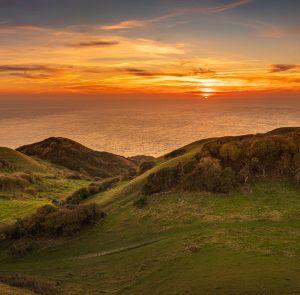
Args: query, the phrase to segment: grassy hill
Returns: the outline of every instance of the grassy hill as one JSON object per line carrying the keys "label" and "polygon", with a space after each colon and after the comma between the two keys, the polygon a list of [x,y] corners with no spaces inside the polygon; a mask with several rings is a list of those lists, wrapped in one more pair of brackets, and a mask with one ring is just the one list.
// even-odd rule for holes
{"label": "grassy hill", "polygon": [[170,193],[155,196],[144,209],[133,207],[132,202],[118,202],[105,209],[108,215],[105,222],[75,237],[44,244],[39,250],[19,259],[11,258],[5,254],[5,250],[1,247],[0,268],[1,273],[19,272],[59,282],[64,294],[93,294],[97,293],[134,294],[198,294],[200,289],[202,294],[296,294],[299,290],[299,260],[295,258],[300,254],[299,212],[300,208],[299,188],[285,182],[263,182],[255,185],[250,195],[238,193],[222,197],[218,195],[203,193]]}
{"label": "grassy hill", "polygon": [[46,169],[43,165],[32,158],[27,156],[24,154],[6,147],[0,147],[0,171],[3,172],[19,171],[28,172],[42,172]]}
{"label": "grassy hill", "polygon": [[40,207],[44,205],[49,204],[54,200],[61,200],[69,194],[83,186],[88,185],[90,181],[82,179],[73,179],[71,171],[57,167],[41,160],[36,160],[18,151],[3,147],[0,147],[0,224],[10,222],[33,213]]}
{"label": "grassy hill", "polygon": [[137,166],[135,162],[120,156],[105,152],[94,151],[72,140],[58,137],[52,137],[40,142],[20,147],[17,150],[27,155],[31,156],[56,164],[81,173],[89,176],[105,178],[120,175],[128,175],[135,173]]}
{"label": "grassy hill", "polygon": [[[277,130],[263,135],[252,135],[210,139],[199,141],[159,158],[154,167],[131,180],[120,182],[111,189],[94,195],[84,202],[91,203],[96,201],[107,214],[105,220],[73,236],[35,240],[37,244],[25,256],[17,258],[9,255],[8,248],[11,242],[7,241],[0,242],[0,274],[4,276],[15,272],[49,281],[58,285],[58,293],[65,294],[223,294],[298,294],[300,290],[299,272],[300,238],[300,188],[295,177],[298,172],[299,128]],[[248,170],[246,182],[244,174],[227,193],[208,188],[185,186],[192,179],[203,184],[199,178],[191,178],[196,168],[192,165],[185,169],[186,164],[196,160],[201,167],[203,158],[211,157],[218,161],[215,172],[208,175],[213,182],[218,184],[220,173],[229,166],[236,176],[241,169],[240,163],[252,163],[251,159],[259,156],[259,164],[255,161],[255,166]],[[162,179],[169,181],[170,185],[150,194],[145,193],[145,186],[155,180],[159,186]],[[177,171],[182,168],[177,176],[181,182],[173,182],[173,170]],[[231,149],[233,143],[240,149],[239,158],[236,158],[236,148]],[[288,160],[289,166],[283,165]]]}

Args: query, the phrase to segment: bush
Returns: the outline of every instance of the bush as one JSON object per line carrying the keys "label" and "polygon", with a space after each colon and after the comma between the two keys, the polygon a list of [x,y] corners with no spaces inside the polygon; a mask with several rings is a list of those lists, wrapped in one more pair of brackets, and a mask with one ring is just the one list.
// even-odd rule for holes
{"label": "bush", "polygon": [[97,183],[97,182],[91,184],[89,187],[85,188],[81,188],[70,195],[70,196],[66,198],[65,203],[67,204],[71,204],[76,205],[94,195],[98,193],[103,192],[111,188],[117,183],[121,180],[117,177],[114,178],[110,179]]}
{"label": "bush", "polygon": [[135,201],[134,201],[133,205],[138,208],[141,209],[147,206],[148,202],[147,197],[145,196],[143,196],[141,197]]}
{"label": "bush", "polygon": [[179,183],[180,179],[181,169],[180,165],[175,167],[166,167],[161,169],[155,173],[150,174],[147,179],[147,183],[145,184],[143,188],[143,192],[145,195],[149,195],[163,191],[165,191],[169,190]]}
{"label": "bush", "polygon": [[0,282],[10,286],[29,290],[38,294],[45,295],[51,295],[58,294],[58,284],[55,282],[44,280],[34,277],[27,276],[15,273],[16,274],[6,275],[1,275],[0,278]]}
{"label": "bush", "polygon": [[147,171],[151,169],[155,166],[155,161],[146,161],[142,163],[141,163],[138,170],[138,174],[140,175]]}
{"label": "bush", "polygon": [[236,161],[240,158],[241,154],[241,150],[236,143],[230,142],[222,145],[220,149],[220,154],[221,158],[225,160]]}
{"label": "bush", "polygon": [[16,174],[15,175],[25,180],[29,183],[32,184],[36,183],[37,179],[35,175],[28,173],[22,173],[20,172]]}
{"label": "bush", "polygon": [[182,149],[178,149],[169,153],[164,156],[165,159],[170,159],[183,155],[186,151],[187,150],[180,148]]}
{"label": "bush", "polygon": [[235,173],[229,166],[223,169],[218,160],[210,157],[206,157],[201,159],[198,165],[194,171],[190,174],[186,176],[183,182],[183,188],[187,190],[204,190],[212,192],[228,193],[229,191],[233,189],[234,185],[237,183]]}
{"label": "bush", "polygon": [[28,187],[23,191],[26,191],[24,192],[33,196],[37,195],[37,189],[33,187]]}
{"label": "bush", "polygon": [[81,188],[79,189],[73,193],[72,194],[72,195],[67,198],[66,201],[67,204],[78,204],[82,201],[86,199],[91,196],[90,192],[88,188]]}
{"label": "bush", "polygon": [[29,182],[25,179],[17,175],[4,174],[0,174],[0,191],[9,191],[11,192],[19,190],[21,191],[25,189],[25,187],[29,185]]}
{"label": "bush", "polygon": [[14,242],[10,247],[9,246],[8,253],[12,256],[18,258],[20,258],[26,255],[27,254],[33,249],[34,245],[32,241],[25,241],[22,240]]}
{"label": "bush", "polygon": [[92,184],[88,187],[89,195],[91,195],[91,196],[96,194],[99,193],[99,189],[97,185],[93,184]]}
{"label": "bush", "polygon": [[118,177],[114,177],[114,178],[102,181],[99,185],[98,187],[99,191],[99,192],[103,192],[111,188],[120,181],[120,178]]}
{"label": "bush", "polygon": [[37,210],[37,212],[30,217],[17,220],[14,224],[10,225],[2,226],[0,230],[0,235],[9,240],[17,240],[24,237],[54,236],[69,235],[77,232],[87,225],[92,225],[102,219],[107,215],[100,209],[99,205],[91,203],[93,204],[72,206],[67,208],[65,207],[59,209],[49,205],[44,206]]}

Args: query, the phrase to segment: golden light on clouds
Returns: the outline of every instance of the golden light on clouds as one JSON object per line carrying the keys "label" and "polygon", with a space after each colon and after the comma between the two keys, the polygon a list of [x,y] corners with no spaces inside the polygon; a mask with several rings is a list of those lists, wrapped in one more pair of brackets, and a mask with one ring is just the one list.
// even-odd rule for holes
{"label": "golden light on clouds", "polygon": [[117,25],[121,28],[132,27],[139,27],[146,24],[139,22],[128,21],[103,28],[96,26],[89,26],[81,27],[71,26],[64,29],[53,29],[30,26],[0,26],[0,36],[9,40],[5,46],[0,46],[0,93],[7,93],[132,93],[184,93],[200,95],[207,97],[221,93],[231,93],[237,91],[281,90],[286,89],[300,90],[300,67],[296,64],[270,64],[269,62],[247,57],[234,58],[230,55],[222,54],[207,56],[199,53],[199,48],[186,42],[164,41],[158,39],[144,38],[122,35],[115,32]]}

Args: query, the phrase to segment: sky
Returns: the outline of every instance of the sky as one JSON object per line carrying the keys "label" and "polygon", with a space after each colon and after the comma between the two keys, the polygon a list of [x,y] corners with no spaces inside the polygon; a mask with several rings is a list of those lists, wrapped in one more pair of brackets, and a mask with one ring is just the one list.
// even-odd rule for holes
{"label": "sky", "polygon": [[11,94],[27,95],[42,94],[82,95],[87,94],[166,94],[194,95],[207,98],[222,94],[229,94],[259,92],[287,92],[300,93],[300,0],[121,0],[0,0],[0,95]]}

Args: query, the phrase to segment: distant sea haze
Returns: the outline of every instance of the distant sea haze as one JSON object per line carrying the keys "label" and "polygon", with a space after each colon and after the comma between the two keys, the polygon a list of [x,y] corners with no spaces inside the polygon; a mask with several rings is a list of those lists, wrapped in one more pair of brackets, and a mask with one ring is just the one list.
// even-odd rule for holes
{"label": "distant sea haze", "polygon": [[242,100],[202,100],[198,99],[178,100],[157,100],[150,100],[76,101],[75,104],[72,100],[43,103],[41,99],[38,103],[26,102],[11,104],[0,104],[0,145],[15,148],[22,145],[40,141],[48,137],[57,136],[70,138],[96,150],[107,151],[126,156],[141,155],[139,154],[159,156],[197,140],[210,137],[265,132],[279,127],[294,126],[300,126],[300,101],[276,101],[276,102],[260,100],[243,102]]}

